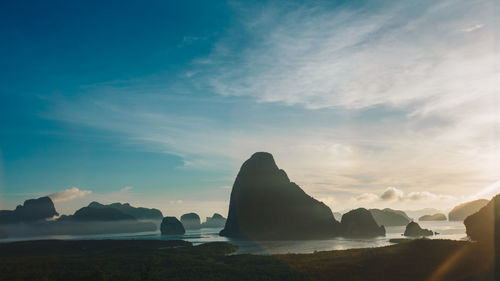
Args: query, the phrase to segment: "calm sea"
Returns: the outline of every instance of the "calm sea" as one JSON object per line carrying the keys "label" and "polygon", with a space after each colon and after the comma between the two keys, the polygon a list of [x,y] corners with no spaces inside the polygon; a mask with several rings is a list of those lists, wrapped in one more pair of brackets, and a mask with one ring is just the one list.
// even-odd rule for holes
{"label": "calm sea", "polygon": [[[402,234],[406,228],[402,226],[400,227],[386,227],[387,236],[367,239],[334,238],[325,240],[285,241],[245,241],[226,238],[218,235],[220,229],[212,228],[208,228],[197,230],[188,230],[185,235],[173,236],[162,236],[159,231],[155,232],[143,232],[139,233],[71,236],[63,235],[25,238],[12,238],[0,240],[0,242],[5,242],[46,239],[140,239],[163,240],[174,240],[181,239],[191,242],[195,245],[209,242],[224,241],[237,245],[239,248],[236,254],[246,253],[259,254],[307,253],[312,253],[316,251],[338,250],[356,248],[379,247],[393,244],[388,241],[393,238],[403,238]],[[419,222],[421,227],[430,229],[440,234],[428,238],[433,239],[441,239],[466,240],[465,228],[462,222],[437,221],[435,222]]]}

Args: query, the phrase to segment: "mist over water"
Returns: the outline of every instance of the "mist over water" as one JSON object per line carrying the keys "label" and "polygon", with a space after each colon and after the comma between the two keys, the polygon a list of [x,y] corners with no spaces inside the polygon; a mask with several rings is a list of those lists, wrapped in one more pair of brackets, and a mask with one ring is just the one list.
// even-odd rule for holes
{"label": "mist over water", "polygon": [[[159,231],[115,234],[83,235],[55,235],[39,237],[19,238],[12,238],[0,240],[0,242],[8,242],[30,240],[63,239],[87,239],[91,240],[108,239],[124,240],[128,239],[149,240],[183,240],[191,242],[195,245],[211,242],[229,242],[239,247],[235,254],[262,254],[311,253],[318,251],[339,250],[358,248],[379,247],[393,245],[389,240],[395,238],[405,238],[401,235],[405,231],[405,226],[390,226],[386,228],[386,237],[367,238],[359,239],[339,237],[328,239],[317,240],[281,241],[252,241],[235,239],[219,236],[220,228],[206,228],[195,230],[187,230],[184,235],[174,235],[162,236]],[[423,221],[419,223],[422,228],[428,228],[439,234],[427,238],[430,239],[440,239],[463,240],[467,239],[463,222],[451,221]]]}

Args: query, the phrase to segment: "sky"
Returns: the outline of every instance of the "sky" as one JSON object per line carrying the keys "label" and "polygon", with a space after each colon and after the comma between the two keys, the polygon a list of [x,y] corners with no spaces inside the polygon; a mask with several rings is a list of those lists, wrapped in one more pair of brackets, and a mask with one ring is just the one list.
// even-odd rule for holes
{"label": "sky", "polygon": [[241,164],[256,151],[272,152],[279,167],[308,193],[337,211],[361,207],[416,209],[430,207],[447,210],[459,203],[500,193],[500,6],[495,0],[389,1],[230,1],[42,1],[5,0],[0,5],[0,209],[12,209],[26,199],[49,195],[60,213],[69,214],[95,200],[103,203],[128,202],[133,205],[158,208],[167,216],[196,211],[203,218],[217,212],[226,216],[232,184]]}

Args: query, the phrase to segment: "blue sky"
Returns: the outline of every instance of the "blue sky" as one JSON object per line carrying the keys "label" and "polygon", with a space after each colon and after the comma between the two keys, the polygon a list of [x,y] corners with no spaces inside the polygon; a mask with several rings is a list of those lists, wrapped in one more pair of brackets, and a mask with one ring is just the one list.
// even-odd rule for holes
{"label": "blue sky", "polygon": [[104,202],[127,201],[133,204],[159,208],[166,214],[179,215],[193,210],[206,217],[214,212],[226,213],[231,184],[241,163],[256,151],[270,151],[280,166],[310,194],[338,210],[360,206],[414,208],[440,205],[443,209],[473,197],[485,187],[491,194],[479,193],[484,197],[490,196],[499,179],[498,107],[499,79],[498,5],[490,0],[479,1],[305,1],[260,1],[251,3],[235,1],[124,1],[53,1],[49,4],[38,1],[3,1],[0,5],[0,141],[0,207],[11,208],[28,198],[51,194],[62,213],[69,213],[93,200]]}

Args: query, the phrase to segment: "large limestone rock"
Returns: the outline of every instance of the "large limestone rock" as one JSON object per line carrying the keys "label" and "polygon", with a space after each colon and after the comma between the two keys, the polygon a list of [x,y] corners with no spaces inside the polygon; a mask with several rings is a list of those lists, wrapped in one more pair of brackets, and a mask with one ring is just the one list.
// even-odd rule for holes
{"label": "large limestone rock", "polygon": [[385,227],[377,224],[370,211],[363,208],[358,208],[360,209],[353,210],[343,215],[341,221],[344,233],[343,232],[344,236],[353,237],[366,237],[385,236]]}
{"label": "large limestone rock", "polygon": [[231,194],[228,217],[224,228],[219,234],[223,236],[245,238],[260,240],[267,239],[273,240],[292,239],[304,239],[326,237],[331,237],[339,234],[340,230],[339,223],[335,220],[329,207],[308,195],[297,185],[290,181],[286,173],[278,168],[271,154],[263,152],[257,152],[243,164],[235,180]]}
{"label": "large limestone rock", "polygon": [[445,215],[441,213],[435,213],[437,214],[429,215],[420,216],[419,221],[445,221],[447,220],[446,215]]}
{"label": "large limestone rock", "polygon": [[448,216],[449,220],[452,221],[462,221],[469,216],[479,211],[480,209],[488,204],[488,200],[484,199],[478,199],[480,200],[476,200],[468,202],[463,203],[453,208],[450,212]]}
{"label": "large limestone rock", "polygon": [[378,209],[371,209],[369,210],[376,222],[379,226],[405,226],[411,221],[406,214],[402,211],[394,210],[387,208],[382,210]]}
{"label": "large limestone rock", "polygon": [[156,209],[152,209],[140,207],[134,207],[127,203],[114,203],[106,205],[96,202],[91,202],[87,207],[100,208],[112,208],[118,210],[124,214],[132,216],[138,220],[145,220],[160,221],[163,219],[163,215],[160,210]]}
{"label": "large limestone rock", "polygon": [[31,222],[48,219],[52,218],[59,215],[56,211],[54,205],[52,201],[49,197],[42,197],[37,199],[30,199],[25,201],[23,205],[18,205],[15,210],[11,211],[6,210],[4,211],[0,211],[0,224],[16,223],[21,222]]}
{"label": "large limestone rock", "polygon": [[500,243],[500,194],[494,197],[487,205],[482,208],[476,213],[470,216],[465,219],[464,224],[466,227],[466,232],[469,237],[473,240],[492,244],[493,242]]}
{"label": "large limestone rock", "polygon": [[165,217],[162,221],[160,228],[162,236],[163,235],[180,235],[185,234],[185,229],[180,221],[175,217]]}
{"label": "large limestone rock", "polygon": [[199,215],[198,215],[195,213],[188,213],[183,215],[182,215],[180,220],[183,225],[185,229],[200,229],[201,227],[201,221]]}
{"label": "large limestone rock", "polygon": [[422,229],[418,223],[414,222],[410,222],[406,227],[405,231],[403,235],[405,236],[412,237],[431,236],[434,234],[433,231],[426,229]]}
{"label": "large limestone rock", "polygon": [[207,217],[205,222],[202,224],[202,228],[220,228],[225,226],[226,220],[223,216],[217,213],[214,213],[212,217]]}

